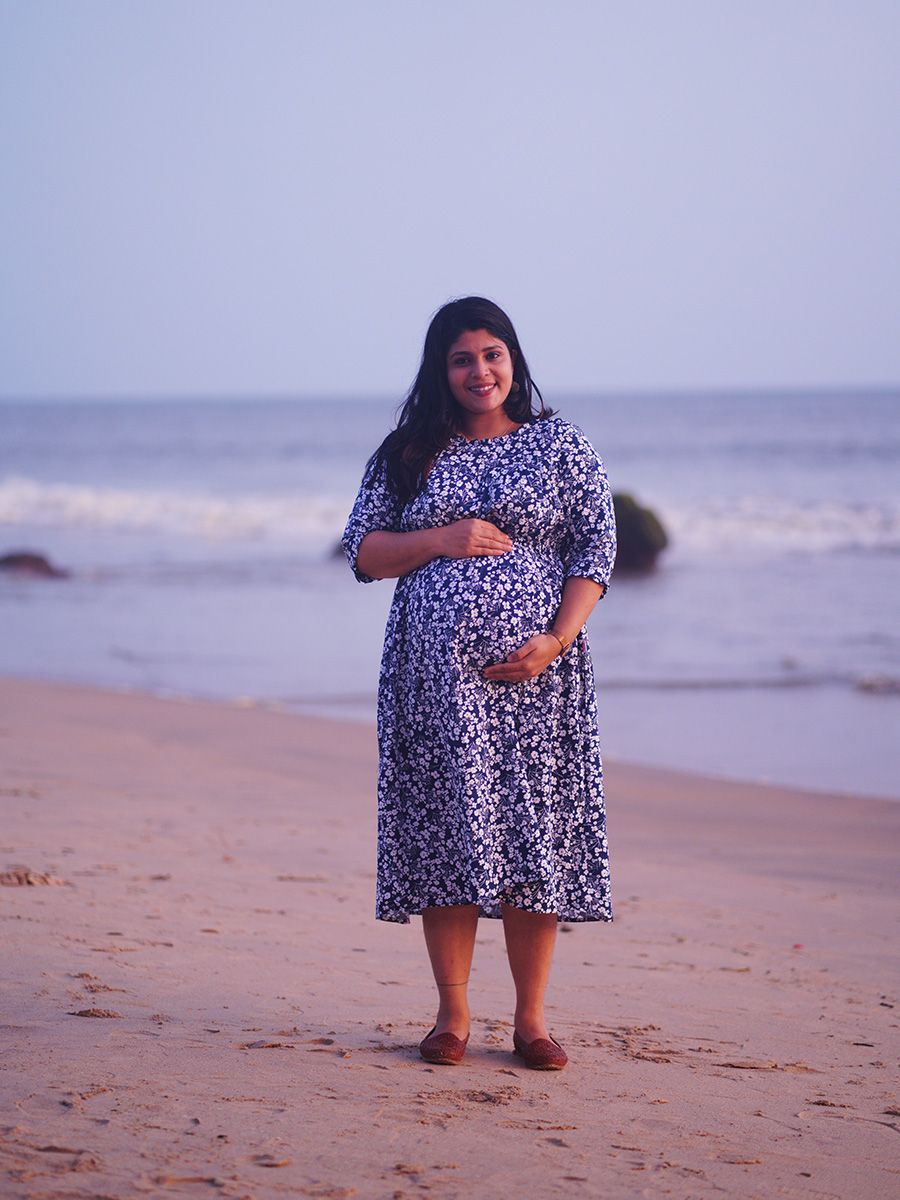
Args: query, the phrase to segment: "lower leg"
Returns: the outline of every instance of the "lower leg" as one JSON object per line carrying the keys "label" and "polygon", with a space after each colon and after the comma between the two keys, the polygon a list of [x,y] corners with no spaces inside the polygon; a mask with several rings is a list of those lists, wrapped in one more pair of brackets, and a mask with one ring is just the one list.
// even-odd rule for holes
{"label": "lower leg", "polygon": [[508,958],[516,989],[515,1027],[521,1037],[528,1042],[549,1036],[544,1010],[544,997],[551,967],[557,932],[557,914],[531,913],[502,903],[501,907]]}
{"label": "lower leg", "polygon": [[468,1036],[470,1019],[467,988],[472,960],[479,913],[478,905],[471,904],[424,908],[422,912],[423,931],[439,996],[439,1004],[435,1027],[435,1033],[449,1032],[461,1038]]}

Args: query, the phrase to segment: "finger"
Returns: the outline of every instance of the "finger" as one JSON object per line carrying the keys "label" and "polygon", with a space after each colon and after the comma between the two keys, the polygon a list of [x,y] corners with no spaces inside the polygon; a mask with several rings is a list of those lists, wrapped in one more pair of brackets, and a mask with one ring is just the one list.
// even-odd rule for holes
{"label": "finger", "polygon": [[508,656],[507,661],[518,661],[529,657],[534,654],[539,652],[540,646],[536,643],[534,638],[530,638]]}
{"label": "finger", "polygon": [[485,669],[483,673],[487,678],[494,679],[500,679],[518,681],[528,677],[528,671],[518,665],[508,666],[504,664],[495,664]]}
{"label": "finger", "polygon": [[495,670],[508,669],[509,666],[514,666],[517,670],[521,670],[525,659],[535,653],[537,648],[532,645],[532,639],[528,639],[530,640],[512,651],[505,659],[498,663],[490,664],[485,670]]}
{"label": "finger", "polygon": [[515,661],[512,656],[501,663],[493,664],[483,669],[482,673],[484,677],[491,680],[522,681],[534,677],[542,672],[550,664],[544,663],[534,669],[537,664],[531,659],[535,651],[531,651]]}
{"label": "finger", "polygon": [[502,541],[506,542],[511,540],[506,532],[490,522],[483,522],[483,528],[479,530],[480,534],[489,539]]}

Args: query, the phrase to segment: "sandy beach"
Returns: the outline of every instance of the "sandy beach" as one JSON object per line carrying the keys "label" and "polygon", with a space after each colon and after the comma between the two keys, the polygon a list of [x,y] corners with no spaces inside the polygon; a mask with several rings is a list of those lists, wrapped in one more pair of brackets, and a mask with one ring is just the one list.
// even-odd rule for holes
{"label": "sandy beach", "polygon": [[572,1059],[561,1073],[529,1072],[511,1054],[512,993],[499,922],[481,921],[472,988],[475,1022],[466,1061],[456,1068],[428,1067],[415,1050],[433,1019],[432,987],[418,919],[404,927],[374,921],[375,728],[262,709],[5,679],[0,682],[0,855],[3,959],[0,1193],[29,1199],[173,1195],[244,1197],[746,1197],[885,1198],[900,1191],[900,1126],[897,860],[900,847],[900,803],[774,789],[606,763],[614,922],[562,929],[549,999],[552,1028]]}

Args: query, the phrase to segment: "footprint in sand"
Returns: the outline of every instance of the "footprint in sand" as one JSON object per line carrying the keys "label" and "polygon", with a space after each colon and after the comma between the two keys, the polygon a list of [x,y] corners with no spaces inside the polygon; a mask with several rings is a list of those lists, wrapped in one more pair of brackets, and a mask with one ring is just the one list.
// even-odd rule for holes
{"label": "footprint in sand", "polygon": [[6,871],[0,873],[0,886],[39,886],[44,885],[73,886],[69,881],[49,873],[36,872],[27,867],[17,865]]}

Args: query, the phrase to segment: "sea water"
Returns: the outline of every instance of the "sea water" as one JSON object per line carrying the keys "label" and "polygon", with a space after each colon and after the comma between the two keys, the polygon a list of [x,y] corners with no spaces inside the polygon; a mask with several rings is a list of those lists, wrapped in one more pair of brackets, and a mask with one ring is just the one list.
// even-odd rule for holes
{"label": "sea water", "polygon": [[[604,749],[610,757],[834,791],[900,796],[900,633],[896,616],[900,558],[900,392],[545,396],[558,413],[580,425],[604,458],[612,485],[656,509],[672,543],[654,572],[640,579],[617,576],[589,620]],[[394,583],[358,584],[336,547],[368,456],[395,421],[396,400],[316,399],[5,402],[0,405],[0,552],[36,550],[72,573],[65,580],[24,579],[0,573],[0,674],[267,704],[373,721],[383,631]]]}

